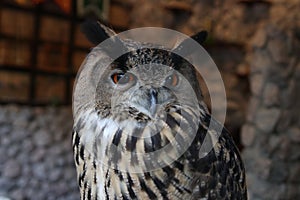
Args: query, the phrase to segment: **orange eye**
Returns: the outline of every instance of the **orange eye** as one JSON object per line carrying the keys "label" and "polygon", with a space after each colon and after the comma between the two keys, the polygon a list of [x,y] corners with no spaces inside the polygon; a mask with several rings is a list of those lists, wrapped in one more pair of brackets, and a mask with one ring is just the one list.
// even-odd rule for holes
{"label": "orange eye", "polygon": [[115,84],[126,84],[131,82],[135,80],[135,76],[133,74],[129,73],[116,73],[111,76],[112,79]]}
{"label": "orange eye", "polygon": [[167,77],[165,81],[165,83],[167,86],[171,86],[175,87],[178,83],[179,79],[177,74],[175,73],[173,73],[173,74]]}

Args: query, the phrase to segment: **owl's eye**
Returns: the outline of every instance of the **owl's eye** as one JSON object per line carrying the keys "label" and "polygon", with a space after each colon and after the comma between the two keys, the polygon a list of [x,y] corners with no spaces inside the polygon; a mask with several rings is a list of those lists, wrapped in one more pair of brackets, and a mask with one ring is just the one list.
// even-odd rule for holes
{"label": "owl's eye", "polygon": [[167,77],[165,81],[165,85],[167,86],[171,86],[173,87],[177,86],[178,82],[179,82],[179,78],[177,74],[178,73],[173,73],[173,74]]}
{"label": "owl's eye", "polygon": [[116,84],[126,84],[131,82],[135,80],[135,76],[133,74],[129,73],[116,73],[111,76],[112,81]]}

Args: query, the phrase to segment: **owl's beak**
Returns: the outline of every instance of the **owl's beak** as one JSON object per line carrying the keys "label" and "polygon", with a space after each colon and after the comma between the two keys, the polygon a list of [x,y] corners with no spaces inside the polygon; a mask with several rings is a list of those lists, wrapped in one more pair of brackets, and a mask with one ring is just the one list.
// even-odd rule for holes
{"label": "owl's beak", "polygon": [[141,87],[133,93],[131,100],[131,106],[135,107],[135,109],[142,113],[143,113],[153,119],[154,118],[158,115],[165,105],[176,99],[174,95],[170,89],[162,87],[157,87],[159,88],[153,87]]}
{"label": "owl's beak", "polygon": [[158,101],[158,91],[156,89],[152,88],[151,88],[149,92],[150,94],[150,99],[149,104],[150,104],[149,108],[149,112],[150,112],[152,116],[156,116],[155,115],[159,106]]}

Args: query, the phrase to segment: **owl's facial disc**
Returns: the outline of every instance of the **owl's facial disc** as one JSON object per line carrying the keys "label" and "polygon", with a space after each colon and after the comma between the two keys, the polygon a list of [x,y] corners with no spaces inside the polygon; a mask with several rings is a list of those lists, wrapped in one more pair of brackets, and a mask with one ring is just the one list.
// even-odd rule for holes
{"label": "owl's facial disc", "polygon": [[128,54],[124,54],[113,62],[108,70],[111,70],[108,78],[111,82],[113,91],[110,92],[111,96],[111,106],[112,114],[122,121],[131,118],[141,121],[156,120],[164,118],[169,107],[175,104],[189,103],[189,97],[192,92],[189,92],[192,88],[188,86],[183,75],[174,68],[175,64],[170,57],[168,51],[145,48],[134,51]]}
{"label": "owl's facial disc", "polygon": [[112,98],[111,107],[115,116],[121,113],[129,112],[126,114],[138,120],[141,118],[151,120],[155,120],[164,118],[167,106],[178,101],[174,91],[178,86],[181,79],[177,73],[171,68],[164,66],[163,69],[156,66],[148,67],[142,70],[142,67],[136,69],[132,69],[126,72],[118,71],[111,72],[110,78],[113,85],[114,83],[114,92],[112,92]]}

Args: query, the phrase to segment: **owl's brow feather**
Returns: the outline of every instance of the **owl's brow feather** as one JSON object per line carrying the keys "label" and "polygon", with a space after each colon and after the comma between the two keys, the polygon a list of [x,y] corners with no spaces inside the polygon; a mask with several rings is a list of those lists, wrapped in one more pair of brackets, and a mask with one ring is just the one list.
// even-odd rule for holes
{"label": "owl's brow feather", "polygon": [[112,62],[110,68],[111,66],[111,70],[119,69],[120,70],[123,72],[127,72],[129,69],[129,67],[127,65],[128,56],[129,56],[127,52],[126,54],[124,54],[122,55]]}
{"label": "owl's brow feather", "polygon": [[139,67],[142,65],[155,64],[159,64],[169,66],[175,69],[177,69],[180,67],[180,63],[189,62],[184,58],[183,58],[179,55],[168,50],[153,48],[143,48],[128,52],[122,55],[116,59],[112,62],[111,66],[111,70],[118,69],[124,72],[128,71],[130,68]]}

